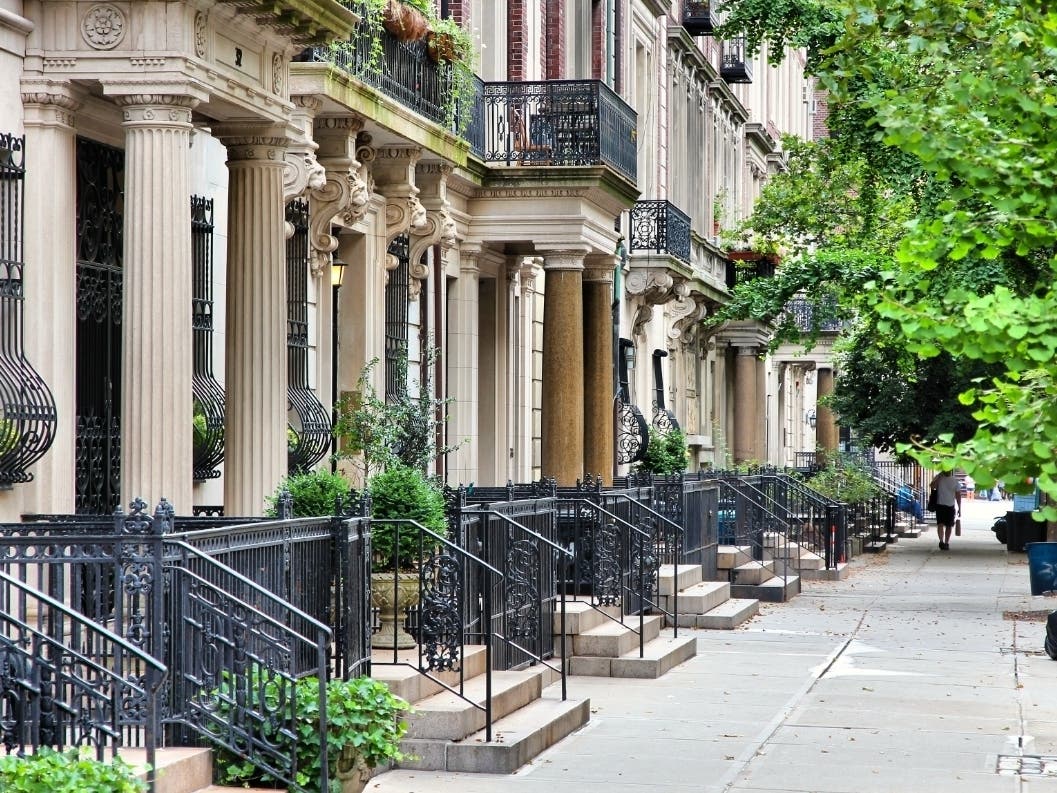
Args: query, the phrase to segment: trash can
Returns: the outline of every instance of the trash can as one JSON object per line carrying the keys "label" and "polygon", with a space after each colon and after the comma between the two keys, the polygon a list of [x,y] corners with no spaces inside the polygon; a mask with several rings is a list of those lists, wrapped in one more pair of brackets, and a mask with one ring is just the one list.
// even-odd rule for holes
{"label": "trash can", "polygon": [[1044,523],[1033,521],[1031,512],[1023,512],[1011,511],[1006,513],[1007,551],[1012,552],[1024,552],[1026,544],[1046,541],[1046,527]]}
{"label": "trash can", "polygon": [[1025,545],[1029,566],[1030,587],[1032,595],[1040,595],[1057,589],[1057,542],[1032,542]]}

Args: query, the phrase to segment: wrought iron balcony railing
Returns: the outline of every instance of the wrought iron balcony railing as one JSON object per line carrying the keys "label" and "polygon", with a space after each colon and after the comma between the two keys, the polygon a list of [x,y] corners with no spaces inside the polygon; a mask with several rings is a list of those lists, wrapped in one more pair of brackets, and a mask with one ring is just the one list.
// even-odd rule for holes
{"label": "wrought iron balcony railing", "polygon": [[732,251],[727,253],[729,259],[727,268],[726,283],[728,289],[732,289],[738,284],[757,278],[768,278],[773,277],[779,260],[776,255],[747,251]]}
{"label": "wrought iron balcony railing", "polygon": [[511,82],[483,83],[483,97],[481,149],[473,151],[487,163],[503,163],[509,165],[564,166],[606,165],[632,181],[636,181],[636,114],[611,88],[597,80],[573,81]]}
{"label": "wrought iron balcony railing", "polygon": [[711,0],[685,0],[683,7],[682,25],[692,36],[710,35],[720,23],[714,4]]}
{"label": "wrought iron balcony railing", "polygon": [[796,297],[785,304],[785,313],[792,317],[800,331],[807,332],[814,330],[831,332],[840,330],[843,324],[841,320],[833,316],[831,312],[826,312],[826,306],[817,306],[803,297]]}
{"label": "wrought iron balcony railing", "polygon": [[[434,61],[429,55],[426,40],[404,42],[387,32],[380,33],[381,51],[379,57],[372,57],[375,38],[371,31],[360,25],[349,41],[334,47],[315,46],[302,51],[295,61],[331,63],[352,76],[444,128],[456,131],[459,114],[455,97],[455,67],[451,63]],[[350,5],[355,11],[357,3]]]}
{"label": "wrought iron balcony railing", "polygon": [[747,46],[745,37],[738,37],[723,41],[722,47],[723,56],[720,75],[727,83],[751,83],[753,78],[752,62],[747,53]]}
{"label": "wrought iron balcony railing", "polygon": [[691,252],[691,222],[689,217],[671,202],[663,200],[637,201],[631,210],[630,241],[629,248],[630,252],[647,251],[673,256],[689,264]]}

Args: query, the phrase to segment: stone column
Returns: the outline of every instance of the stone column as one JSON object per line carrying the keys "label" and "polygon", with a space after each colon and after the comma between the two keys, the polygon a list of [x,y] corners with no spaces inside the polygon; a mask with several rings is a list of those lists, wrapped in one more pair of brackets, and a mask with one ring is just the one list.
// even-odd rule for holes
{"label": "stone column", "polygon": [[451,438],[461,446],[449,458],[449,477],[453,484],[467,484],[477,479],[479,449],[478,436],[478,371],[479,329],[478,300],[480,244],[464,244],[459,251],[459,277],[450,288],[449,297],[448,330],[446,354],[450,394],[455,400],[450,409]]}
{"label": "stone column", "polygon": [[536,354],[537,350],[536,319],[537,281],[542,269],[542,259],[537,257],[523,258],[518,269],[520,285],[519,314],[517,318],[519,346],[516,351],[518,378],[514,390],[518,402],[517,435],[515,441],[515,481],[530,481],[537,478],[534,474],[534,468],[539,459],[539,453],[535,443],[539,430],[535,420],[540,406],[534,385],[536,381]]}
{"label": "stone column", "polygon": [[605,483],[611,485],[615,462],[614,438],[615,432],[614,405],[615,392],[614,381],[612,301],[613,272],[619,261],[617,256],[605,256],[590,259],[584,272],[584,449],[584,468],[586,473],[601,474]]}
{"label": "stone column", "polygon": [[123,109],[125,138],[124,247],[122,367],[122,435],[121,452],[122,502],[140,498],[152,505],[165,496],[181,513],[189,513],[192,503],[193,469],[191,419],[192,413],[193,338],[190,308],[192,297],[189,162],[191,111],[198,101],[190,96],[141,94],[115,97]]}
{"label": "stone column", "polygon": [[[25,314],[28,332],[24,336],[26,356],[51,390],[59,419],[51,448],[33,467],[34,479],[25,485],[21,512],[70,513],[75,511],[76,441],[76,267],[77,251],[76,228],[76,135],[74,114],[81,104],[69,82],[42,81],[22,82],[27,174],[32,175],[25,182]],[[47,317],[47,321],[34,323],[33,319]]]}
{"label": "stone column", "polygon": [[735,464],[756,459],[757,449],[756,427],[757,423],[757,352],[755,347],[738,347],[735,363],[734,437],[732,446]]}
{"label": "stone column", "polygon": [[228,147],[229,195],[227,270],[225,475],[224,480],[225,513],[232,515],[262,515],[266,499],[287,472],[287,322],[283,185],[285,138],[271,133],[224,136],[219,130],[222,142]]}
{"label": "stone column", "polygon": [[834,388],[834,376],[833,369],[820,367],[817,371],[816,437],[816,445],[826,453],[827,457],[836,452],[838,445],[838,429],[832,410],[823,404],[823,399],[831,395]]}
{"label": "stone column", "polygon": [[573,485],[584,473],[584,415],[583,262],[585,251],[554,251],[544,253],[545,282],[543,344],[542,434],[542,475],[555,478],[560,486]]}

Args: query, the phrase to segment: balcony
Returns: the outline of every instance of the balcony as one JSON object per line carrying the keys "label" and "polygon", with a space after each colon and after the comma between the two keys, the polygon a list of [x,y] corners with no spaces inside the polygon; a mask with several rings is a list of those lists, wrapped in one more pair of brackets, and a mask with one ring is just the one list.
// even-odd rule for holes
{"label": "balcony", "polygon": [[731,251],[727,253],[729,261],[727,269],[726,284],[728,289],[733,289],[738,283],[742,283],[758,278],[769,278],[774,276],[779,260],[778,254],[770,254],[751,251]]}
{"label": "balcony", "polygon": [[528,166],[608,166],[632,182],[636,181],[636,113],[604,83],[594,80],[573,81],[501,82],[481,84],[480,114],[470,119],[471,150],[486,163]]}
{"label": "balcony", "polygon": [[429,53],[426,39],[403,42],[385,30],[379,34],[381,50],[377,57],[371,58],[375,39],[369,30],[360,25],[346,44],[340,47],[311,47],[301,52],[293,61],[302,62],[331,63],[353,77],[429,120],[450,131],[457,132],[460,115],[455,99],[457,67],[446,61],[434,61]]}
{"label": "balcony", "polygon": [[804,333],[810,333],[814,331],[829,332],[839,331],[843,326],[842,320],[832,316],[831,312],[825,310],[826,306],[818,306],[803,297],[796,297],[785,304],[785,312],[793,321],[798,329]]}
{"label": "balcony", "polygon": [[752,83],[752,63],[747,54],[747,46],[745,37],[738,37],[723,41],[722,46],[723,55],[720,75],[727,83]]}
{"label": "balcony", "polygon": [[710,35],[720,23],[714,3],[707,0],[703,3],[699,0],[685,0],[683,6],[682,25],[691,36]]}
{"label": "balcony", "polygon": [[630,239],[629,250],[633,252],[648,252],[670,255],[686,263],[690,262],[691,248],[691,219],[673,204],[666,200],[637,201],[631,210]]}

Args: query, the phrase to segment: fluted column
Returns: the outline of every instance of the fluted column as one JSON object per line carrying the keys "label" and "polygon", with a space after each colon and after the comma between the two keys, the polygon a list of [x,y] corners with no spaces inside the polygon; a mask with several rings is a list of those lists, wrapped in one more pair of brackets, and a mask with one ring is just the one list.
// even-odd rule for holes
{"label": "fluted column", "polygon": [[480,245],[464,244],[459,251],[459,278],[451,285],[449,293],[448,331],[447,351],[450,394],[455,400],[450,411],[451,437],[462,445],[450,458],[449,478],[454,483],[467,484],[477,480],[479,412],[478,383],[479,322],[478,301]]}
{"label": "fluted column", "polygon": [[734,440],[733,445],[734,459],[736,463],[757,459],[757,439],[756,434],[758,381],[757,352],[755,347],[738,347],[735,363]]}
{"label": "fluted column", "polygon": [[190,307],[192,299],[189,145],[191,111],[198,101],[188,96],[143,94],[116,97],[123,109],[125,134],[124,242],[122,364],[122,438],[121,449],[122,501],[140,497],[151,505],[166,496],[180,511],[191,511],[193,471],[191,419],[193,413],[191,388],[193,339]]}
{"label": "fluted column", "polygon": [[228,149],[229,195],[227,272],[225,477],[224,482],[225,512],[236,515],[261,515],[266,501],[287,471],[287,342],[283,179],[284,137],[250,136],[221,137]]}
{"label": "fluted column", "polygon": [[[39,175],[25,182],[25,297],[24,314],[27,319],[25,353],[53,394],[58,420],[52,448],[33,466],[34,480],[19,488],[25,493],[20,511],[72,513],[75,509],[76,443],[76,368],[75,363],[76,309],[76,135],[74,114],[81,104],[68,81],[24,81],[22,87],[27,173]],[[48,321],[34,322],[34,318],[44,318]]]}
{"label": "fluted column", "polygon": [[818,403],[816,407],[816,440],[817,446],[829,455],[837,451],[839,439],[837,425],[832,410],[824,403],[826,398],[832,394],[834,387],[834,376],[833,369],[828,367],[820,367],[817,371],[817,397]]}
{"label": "fluted column", "polygon": [[545,286],[543,344],[542,423],[542,474],[555,479],[560,486],[573,485],[584,473],[584,420],[583,251],[555,251],[544,253]]}
{"label": "fluted column", "polygon": [[593,474],[601,474],[606,484],[611,484],[615,462],[614,443],[614,393],[612,296],[614,270],[619,260],[614,256],[591,258],[584,272],[584,460],[584,471]]}

